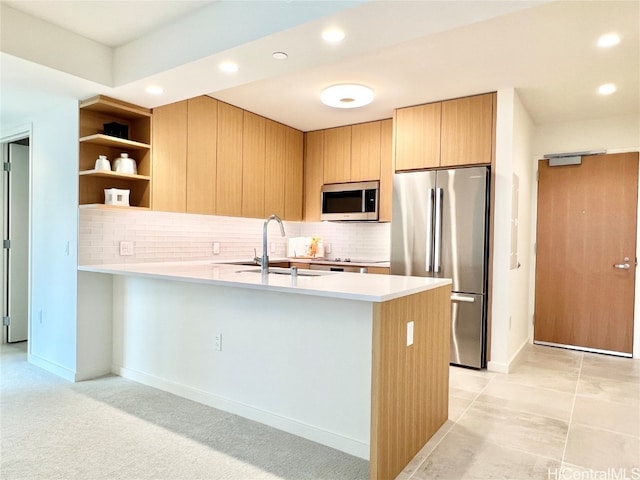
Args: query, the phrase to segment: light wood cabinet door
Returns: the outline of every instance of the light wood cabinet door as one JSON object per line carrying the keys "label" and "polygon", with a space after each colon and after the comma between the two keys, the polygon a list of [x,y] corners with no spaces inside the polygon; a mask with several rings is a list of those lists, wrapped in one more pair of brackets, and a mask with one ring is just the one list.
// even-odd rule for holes
{"label": "light wood cabinet door", "polygon": [[303,217],[303,185],[304,181],[303,176],[303,132],[286,126],[286,154],[285,200],[285,206],[284,219],[291,221],[301,221]]}
{"label": "light wood cabinet door", "polygon": [[379,222],[387,222],[391,221],[392,211],[393,175],[392,134],[393,122],[391,119],[381,121],[380,162],[380,179],[379,202]]}
{"label": "light wood cabinet door", "polygon": [[323,176],[325,184],[349,182],[351,174],[351,126],[345,126],[324,130],[324,169]]}
{"label": "light wood cabinet door", "polygon": [[325,130],[309,132],[304,134],[305,145],[304,152],[304,221],[311,222],[315,222],[320,221],[321,205],[321,190],[323,183],[324,154],[323,156]]}
{"label": "light wood cabinet door", "polygon": [[217,134],[217,107],[218,101],[208,96],[201,96],[188,100],[187,159],[186,184],[186,213],[208,214],[212,215],[216,213],[215,203],[216,195],[216,156]]}
{"label": "light wood cabinet door", "polygon": [[351,144],[350,181],[356,182],[361,181],[370,181],[380,179],[381,131],[381,121],[377,121],[353,125],[351,126]]}
{"label": "light wood cabinet door", "polygon": [[243,138],[242,171],[242,217],[265,218],[265,152],[266,130],[266,118],[244,110]]}
{"label": "light wood cabinet door", "polygon": [[287,152],[287,127],[281,124],[271,120],[267,120],[266,125],[266,160],[264,180],[265,185],[264,202],[264,209],[266,216],[275,214],[282,218],[285,218],[285,200]]}
{"label": "light wood cabinet door", "polygon": [[242,177],[243,171],[243,110],[223,102],[218,102],[217,143],[216,201],[216,211],[217,215],[236,216],[242,216],[242,191],[243,181]]}
{"label": "light wood cabinet door", "polygon": [[152,206],[154,210],[176,212],[186,212],[186,171],[187,149],[187,101],[182,101],[153,109],[154,118],[152,125],[152,149],[153,153],[152,172]]}
{"label": "light wood cabinet door", "polygon": [[440,166],[441,109],[441,102],[398,109],[396,113],[395,138],[395,171],[431,168]]}
{"label": "light wood cabinet door", "polygon": [[480,164],[490,164],[492,159],[493,119],[493,94],[485,94],[446,101],[442,102],[442,121],[441,166],[450,166]]}

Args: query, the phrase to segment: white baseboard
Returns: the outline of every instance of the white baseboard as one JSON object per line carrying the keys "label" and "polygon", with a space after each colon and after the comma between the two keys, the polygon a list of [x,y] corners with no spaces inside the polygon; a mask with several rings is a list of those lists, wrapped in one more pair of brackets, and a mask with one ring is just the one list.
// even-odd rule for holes
{"label": "white baseboard", "polygon": [[520,355],[521,355],[525,347],[530,343],[530,339],[527,338],[509,360],[508,362],[501,362],[489,361],[487,365],[487,370],[492,372],[508,374]]}
{"label": "white baseboard", "polygon": [[360,441],[279,415],[250,406],[225,397],[207,392],[202,390],[127,368],[113,365],[112,373],[137,382],[146,385],[231,413],[307,439],[364,459],[369,461],[370,451],[370,446]]}
{"label": "white baseboard", "polygon": [[76,372],[73,371],[44,359],[33,354],[28,354],[28,362],[52,373],[65,379],[71,382],[76,382]]}

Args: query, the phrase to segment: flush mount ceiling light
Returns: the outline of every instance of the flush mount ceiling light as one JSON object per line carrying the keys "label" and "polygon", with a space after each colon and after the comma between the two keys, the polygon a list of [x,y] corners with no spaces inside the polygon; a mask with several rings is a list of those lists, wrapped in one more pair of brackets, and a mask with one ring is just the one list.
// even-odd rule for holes
{"label": "flush mount ceiling light", "polygon": [[608,48],[617,45],[620,41],[620,36],[615,33],[608,33],[600,36],[597,43],[599,47],[604,48]]}
{"label": "flush mount ceiling light", "polygon": [[228,61],[220,64],[219,65],[219,69],[224,72],[227,73],[232,73],[237,72],[239,68],[237,64],[233,62]]}
{"label": "flush mount ceiling light", "polygon": [[613,94],[616,90],[617,89],[615,85],[611,83],[606,84],[602,85],[598,88],[598,93],[602,95],[608,95]]}
{"label": "flush mount ceiling light", "polygon": [[272,53],[272,57],[277,60],[286,60],[288,57],[287,53],[278,51],[279,52],[276,52]]}
{"label": "flush mount ceiling light", "polygon": [[338,43],[345,38],[345,34],[342,30],[332,27],[327,29],[322,32],[322,37],[325,42],[330,43]]}
{"label": "flush mount ceiling light", "polygon": [[151,85],[146,88],[146,92],[152,95],[159,95],[163,94],[164,91],[162,87],[160,86],[155,85]]}
{"label": "flush mount ceiling light", "polygon": [[366,105],[372,102],[374,95],[373,90],[367,86],[355,84],[339,84],[328,87],[321,92],[321,102],[329,106],[339,108],[354,108]]}

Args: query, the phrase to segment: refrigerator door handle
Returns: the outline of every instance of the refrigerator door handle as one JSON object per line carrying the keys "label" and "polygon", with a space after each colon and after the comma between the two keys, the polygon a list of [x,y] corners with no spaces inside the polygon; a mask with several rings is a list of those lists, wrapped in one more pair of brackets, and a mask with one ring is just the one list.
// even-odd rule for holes
{"label": "refrigerator door handle", "polygon": [[435,223],[434,230],[435,228],[434,243],[434,273],[441,273],[442,261],[442,220],[443,188],[437,188],[435,192]]}
{"label": "refrigerator door handle", "polygon": [[456,294],[452,294],[450,298],[451,298],[451,301],[463,302],[468,303],[475,303],[475,297],[469,296],[460,295]]}
{"label": "refrigerator door handle", "polygon": [[426,214],[426,235],[425,248],[426,250],[425,255],[426,263],[425,267],[427,272],[433,272],[433,227],[434,209],[435,189],[431,188],[428,195],[427,200],[428,202]]}

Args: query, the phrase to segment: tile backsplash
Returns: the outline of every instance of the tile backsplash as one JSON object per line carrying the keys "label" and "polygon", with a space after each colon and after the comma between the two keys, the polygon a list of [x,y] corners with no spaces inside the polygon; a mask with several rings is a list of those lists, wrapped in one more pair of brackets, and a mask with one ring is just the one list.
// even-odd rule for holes
{"label": "tile backsplash", "polygon": [[[118,209],[80,208],[79,213],[79,265],[197,260],[229,260],[250,259],[254,257],[254,249],[261,256],[263,219],[259,219]],[[326,253],[326,258],[347,257],[355,259],[388,260],[390,255],[390,224],[384,223],[284,222],[286,237],[282,238],[275,222],[270,222],[268,240],[270,250],[273,244],[276,252],[268,252],[271,257],[286,257],[287,237],[316,236],[323,238],[325,246],[330,245],[331,252]],[[120,256],[120,241],[133,242],[133,256]],[[220,243],[220,254],[214,254],[214,242]]]}

